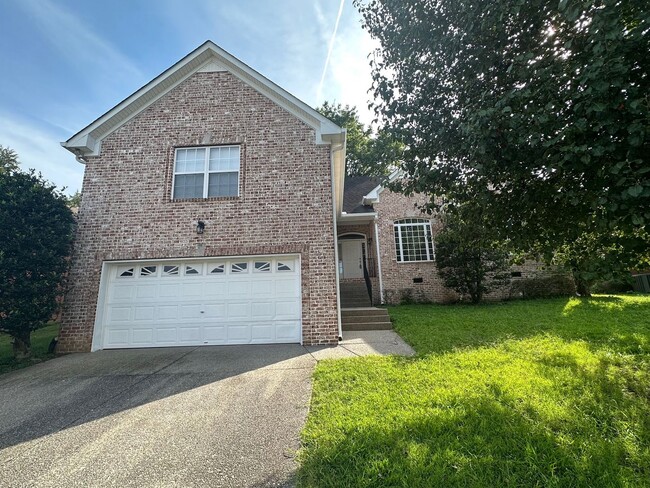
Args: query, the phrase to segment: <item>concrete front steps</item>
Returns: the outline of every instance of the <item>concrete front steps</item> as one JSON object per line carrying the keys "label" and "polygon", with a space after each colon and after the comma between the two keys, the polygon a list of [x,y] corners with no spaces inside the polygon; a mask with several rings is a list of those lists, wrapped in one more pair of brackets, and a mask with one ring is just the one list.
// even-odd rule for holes
{"label": "concrete front steps", "polygon": [[365,283],[361,282],[353,282],[349,283],[340,283],[340,292],[341,308],[357,308],[364,307],[368,308],[372,306]]}
{"label": "concrete front steps", "polygon": [[366,307],[362,308],[341,308],[342,327],[343,331],[387,330],[392,330],[392,325],[387,310],[373,307]]}

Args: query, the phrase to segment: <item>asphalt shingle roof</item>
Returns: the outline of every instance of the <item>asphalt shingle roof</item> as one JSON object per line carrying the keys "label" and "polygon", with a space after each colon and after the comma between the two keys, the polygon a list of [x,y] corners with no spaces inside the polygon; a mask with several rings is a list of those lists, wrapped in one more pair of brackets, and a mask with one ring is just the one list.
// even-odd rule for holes
{"label": "asphalt shingle roof", "polygon": [[362,213],[373,212],[373,207],[368,205],[363,205],[362,198],[380,184],[380,179],[376,177],[362,176],[346,176],[345,180],[343,206],[343,212],[349,213]]}

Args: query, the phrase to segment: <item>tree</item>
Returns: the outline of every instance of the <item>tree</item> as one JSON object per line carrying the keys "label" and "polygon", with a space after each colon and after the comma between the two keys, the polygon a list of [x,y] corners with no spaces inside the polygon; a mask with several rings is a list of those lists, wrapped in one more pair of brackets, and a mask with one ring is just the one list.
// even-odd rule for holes
{"label": "tree", "polygon": [[504,243],[497,240],[491,230],[489,221],[482,210],[466,206],[462,207],[449,208],[443,219],[444,227],[435,238],[435,260],[438,273],[446,286],[458,292],[461,296],[469,296],[473,304],[479,303],[485,294],[507,285],[510,281],[508,253]]}
{"label": "tree", "polygon": [[631,236],[618,232],[606,234],[598,234],[585,232],[572,242],[560,246],[556,251],[552,259],[553,263],[564,267],[571,272],[576,286],[577,293],[581,296],[591,296],[591,286],[598,281],[623,281],[630,278],[630,270],[634,268],[643,269],[650,267],[650,245],[637,249],[636,247],[639,242],[650,242],[649,236]]}
{"label": "tree", "polygon": [[378,176],[387,175],[401,155],[403,148],[401,144],[393,139],[388,132],[383,131],[373,134],[372,129],[364,125],[359,119],[357,109],[348,105],[335,104],[325,101],[317,110],[331,121],[347,130],[346,141],[346,174],[351,175],[359,175]]}
{"label": "tree", "polygon": [[6,148],[0,145],[0,173],[11,172],[19,170],[19,165],[17,153],[13,150],[9,148]]}
{"label": "tree", "polygon": [[75,193],[67,198],[67,204],[69,208],[79,208],[81,204],[82,196],[81,192],[78,189]]}
{"label": "tree", "polygon": [[17,358],[29,357],[31,353],[31,332],[45,325],[57,308],[57,298],[61,293],[62,280],[67,268],[71,248],[74,220],[71,212],[66,203],[66,197],[33,171],[29,172],[0,172],[0,227],[4,235],[0,241],[0,331],[13,337],[14,353]]}
{"label": "tree", "polygon": [[374,109],[388,131],[407,146],[401,166],[405,176],[399,190],[431,195],[430,209],[437,208],[438,195],[460,203],[481,200],[492,215],[496,231],[522,249],[542,251],[548,260],[559,247],[571,244],[584,235],[624,235],[632,249],[648,248],[647,227],[650,217],[650,57],[649,12],[646,1],[624,0],[448,0],[441,2],[409,0],[356,0],[367,30],[381,44],[373,62]]}

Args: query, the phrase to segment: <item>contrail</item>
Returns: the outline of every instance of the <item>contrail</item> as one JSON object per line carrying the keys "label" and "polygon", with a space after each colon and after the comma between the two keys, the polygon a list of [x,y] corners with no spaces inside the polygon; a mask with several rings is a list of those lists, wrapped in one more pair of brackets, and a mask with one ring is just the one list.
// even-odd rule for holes
{"label": "contrail", "polygon": [[331,55],[340,20],[345,1],[346,0],[341,0],[334,28],[329,44],[328,51],[317,92],[317,100],[320,100],[325,77],[328,69]]}

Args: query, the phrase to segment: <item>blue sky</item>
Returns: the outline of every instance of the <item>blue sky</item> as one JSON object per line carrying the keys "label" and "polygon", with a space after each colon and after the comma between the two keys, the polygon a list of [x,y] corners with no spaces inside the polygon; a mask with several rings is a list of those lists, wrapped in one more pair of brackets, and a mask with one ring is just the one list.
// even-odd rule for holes
{"label": "blue sky", "polygon": [[83,167],[59,144],[166,69],[206,40],[211,40],[308,104],[316,106],[326,100],[356,105],[364,122],[368,123],[372,117],[367,107],[371,79],[367,56],[375,45],[361,28],[360,17],[349,0],[155,0],[114,0],[102,2],[82,0],[0,0],[0,121],[0,145],[17,150],[23,169],[34,168],[59,187],[66,186],[69,194],[81,188]]}

